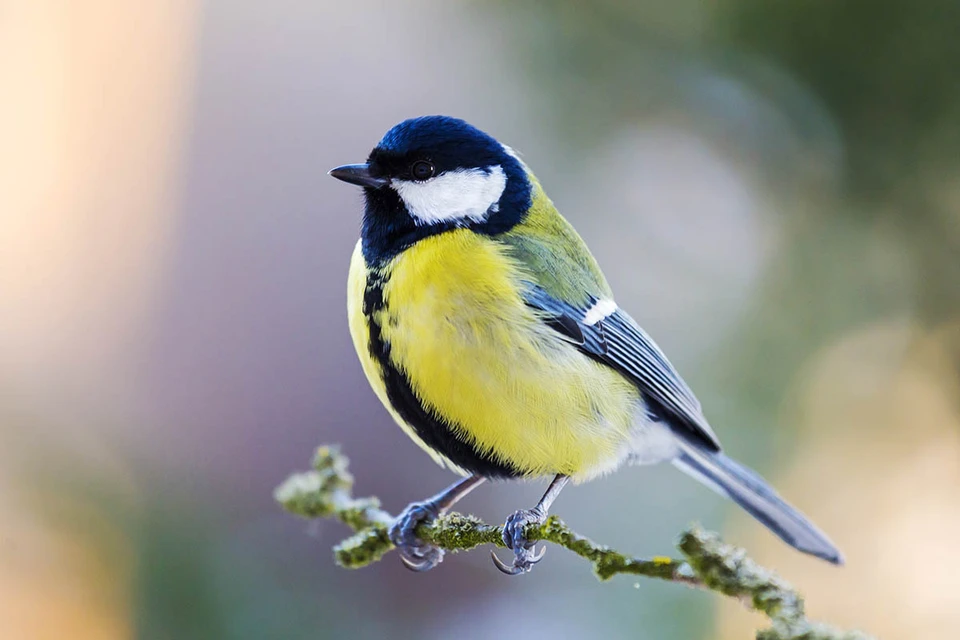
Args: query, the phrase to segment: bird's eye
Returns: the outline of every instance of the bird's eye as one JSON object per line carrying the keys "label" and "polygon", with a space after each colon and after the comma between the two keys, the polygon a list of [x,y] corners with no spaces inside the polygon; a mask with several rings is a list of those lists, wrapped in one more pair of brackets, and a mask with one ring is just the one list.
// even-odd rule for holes
{"label": "bird's eye", "polygon": [[435,169],[433,165],[430,162],[421,160],[413,163],[411,166],[411,173],[414,179],[421,181],[429,179],[434,175]]}

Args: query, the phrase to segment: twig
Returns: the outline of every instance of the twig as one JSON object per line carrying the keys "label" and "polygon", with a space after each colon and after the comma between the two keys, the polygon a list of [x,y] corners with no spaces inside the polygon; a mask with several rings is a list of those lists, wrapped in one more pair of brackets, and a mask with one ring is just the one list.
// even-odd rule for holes
{"label": "twig", "polygon": [[[588,560],[600,581],[620,574],[645,576],[718,592],[737,599],[749,608],[765,614],[771,621],[772,627],[757,632],[756,640],[870,640],[870,636],[857,632],[846,632],[806,619],[803,598],[773,572],[756,564],[742,549],[723,543],[718,536],[695,525],[681,533],[677,546],[684,558],[655,557],[647,559],[631,557],[594,542],[576,533],[554,515],[541,525],[529,525],[525,532],[527,539],[555,543]],[[394,548],[386,533],[394,518],[381,508],[377,497],[354,498],[352,494],[353,478],[348,469],[348,459],[336,447],[324,446],[317,449],[312,470],[292,475],[275,491],[275,497],[286,510],[306,518],[337,518],[356,532],[334,547],[335,562],[346,568],[360,568],[373,563]],[[487,524],[472,516],[449,512],[432,523],[417,528],[418,538],[449,551],[469,550],[485,543],[502,547],[501,527]]]}

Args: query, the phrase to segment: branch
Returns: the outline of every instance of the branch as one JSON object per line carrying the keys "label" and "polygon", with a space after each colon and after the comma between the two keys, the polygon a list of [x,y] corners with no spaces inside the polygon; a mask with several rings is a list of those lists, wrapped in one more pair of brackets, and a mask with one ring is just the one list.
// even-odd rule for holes
{"label": "branch", "polygon": [[[751,609],[764,614],[771,620],[772,627],[757,632],[756,640],[870,640],[870,636],[857,632],[844,632],[806,618],[803,599],[793,588],[771,571],[758,565],[739,548],[723,543],[717,534],[706,531],[695,525],[681,533],[677,546],[685,559],[663,557],[635,558],[597,544],[573,531],[554,515],[541,525],[529,525],[525,531],[527,539],[555,543],[590,561],[597,578],[603,581],[621,573],[669,581],[717,592],[736,599]],[[306,518],[337,518],[356,532],[334,547],[335,562],[346,568],[359,568],[374,563],[393,548],[386,531],[395,518],[381,508],[377,497],[354,498],[352,494],[353,478],[348,469],[348,459],[335,447],[318,447],[313,463],[313,470],[292,475],[275,492],[275,498],[286,510]],[[487,524],[472,516],[449,512],[430,524],[421,525],[417,530],[418,538],[449,551],[468,550],[484,544],[502,547],[501,527]]]}

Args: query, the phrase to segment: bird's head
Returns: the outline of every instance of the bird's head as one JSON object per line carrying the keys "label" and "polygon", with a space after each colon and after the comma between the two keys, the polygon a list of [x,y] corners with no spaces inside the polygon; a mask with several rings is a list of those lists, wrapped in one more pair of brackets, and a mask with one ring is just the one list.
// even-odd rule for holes
{"label": "bird's head", "polygon": [[461,120],[444,116],[425,116],[407,120],[391,128],[368,156],[367,163],[341,166],[329,171],[332,177],[363,187],[366,203],[362,232],[364,253],[369,262],[388,258],[420,239],[455,228],[468,227],[480,233],[495,234],[505,232],[522,220],[531,204],[531,181],[523,164],[512,150],[485,133]]}

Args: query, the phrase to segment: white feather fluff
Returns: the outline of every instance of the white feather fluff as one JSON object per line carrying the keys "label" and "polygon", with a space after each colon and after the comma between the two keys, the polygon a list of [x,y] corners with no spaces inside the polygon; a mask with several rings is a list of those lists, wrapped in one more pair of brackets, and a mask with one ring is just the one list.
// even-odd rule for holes
{"label": "white feather fluff", "polygon": [[584,323],[588,326],[593,326],[598,322],[606,318],[617,310],[618,306],[613,300],[605,299],[601,299],[590,308],[586,313],[584,319]]}

